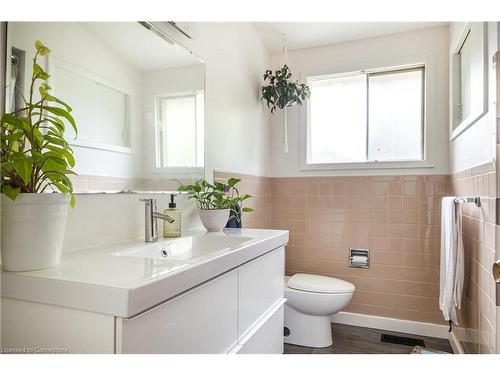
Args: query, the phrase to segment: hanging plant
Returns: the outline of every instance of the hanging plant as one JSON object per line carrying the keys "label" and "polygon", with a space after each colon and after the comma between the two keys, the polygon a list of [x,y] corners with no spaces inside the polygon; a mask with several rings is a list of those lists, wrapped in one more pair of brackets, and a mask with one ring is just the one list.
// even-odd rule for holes
{"label": "hanging plant", "polygon": [[270,70],[267,70],[263,76],[265,83],[261,91],[262,95],[261,100],[266,100],[267,107],[271,109],[271,113],[275,112],[277,108],[284,109],[297,104],[301,106],[303,101],[310,97],[310,88],[305,84],[291,81],[292,74],[289,67],[285,64],[281,69],[277,69],[274,73]]}

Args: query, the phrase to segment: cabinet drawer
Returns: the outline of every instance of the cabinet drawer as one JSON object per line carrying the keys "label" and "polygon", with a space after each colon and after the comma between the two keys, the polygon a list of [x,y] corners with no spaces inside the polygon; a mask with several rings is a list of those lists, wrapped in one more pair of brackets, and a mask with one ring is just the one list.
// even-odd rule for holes
{"label": "cabinet drawer", "polygon": [[284,263],[284,248],[280,248],[264,255],[242,266],[238,270],[238,309],[239,313],[238,336],[240,338],[244,336],[260,318],[264,314],[283,297]]}
{"label": "cabinet drawer", "polygon": [[224,353],[237,342],[237,270],[234,270],[143,313],[133,318],[123,320],[121,333],[122,353]]}
{"label": "cabinet drawer", "polygon": [[284,341],[283,337],[284,315],[284,308],[283,303],[279,303],[277,308],[254,333],[250,333],[250,337],[242,342],[241,347],[237,353],[240,354],[283,354],[283,345]]}

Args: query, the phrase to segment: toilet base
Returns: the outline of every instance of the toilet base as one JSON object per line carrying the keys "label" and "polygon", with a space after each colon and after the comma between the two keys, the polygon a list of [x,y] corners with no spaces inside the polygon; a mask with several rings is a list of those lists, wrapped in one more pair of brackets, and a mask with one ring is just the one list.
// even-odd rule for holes
{"label": "toilet base", "polygon": [[290,344],[318,348],[328,347],[332,345],[332,336],[330,316],[317,316],[304,314],[287,305],[286,303],[285,308],[284,317],[285,327],[289,329],[290,333],[289,335],[284,337],[284,342]]}

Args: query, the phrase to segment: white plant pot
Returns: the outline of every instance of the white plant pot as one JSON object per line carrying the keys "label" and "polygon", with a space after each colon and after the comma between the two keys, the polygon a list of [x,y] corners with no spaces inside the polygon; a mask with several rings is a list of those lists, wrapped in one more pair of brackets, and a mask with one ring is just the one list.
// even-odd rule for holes
{"label": "white plant pot", "polygon": [[24,271],[40,269],[57,266],[60,262],[70,195],[57,193],[45,193],[41,194],[31,193],[20,194],[14,202],[3,194],[1,198],[1,256],[3,267],[6,271]]}
{"label": "white plant pot", "polygon": [[200,208],[199,213],[202,223],[208,232],[220,232],[226,225],[229,219],[230,209],[224,209],[202,210]]}

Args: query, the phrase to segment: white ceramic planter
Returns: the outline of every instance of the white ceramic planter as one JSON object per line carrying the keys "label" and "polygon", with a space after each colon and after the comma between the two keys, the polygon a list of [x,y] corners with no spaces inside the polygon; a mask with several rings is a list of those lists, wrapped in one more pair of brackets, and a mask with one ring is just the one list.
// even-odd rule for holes
{"label": "white ceramic planter", "polygon": [[212,210],[199,210],[200,220],[201,218],[202,223],[208,232],[220,232],[226,225],[229,219],[230,209],[216,209]]}
{"label": "white ceramic planter", "polygon": [[2,194],[1,199],[1,255],[3,267],[6,271],[23,271],[39,269],[57,266],[60,262],[69,201],[69,195],[57,193],[30,194],[20,194],[14,202]]}

